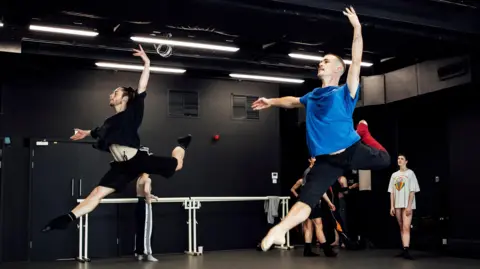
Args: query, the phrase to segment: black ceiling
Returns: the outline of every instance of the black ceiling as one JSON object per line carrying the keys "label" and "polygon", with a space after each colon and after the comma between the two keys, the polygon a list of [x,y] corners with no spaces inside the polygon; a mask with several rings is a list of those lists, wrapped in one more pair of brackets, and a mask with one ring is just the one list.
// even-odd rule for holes
{"label": "black ceiling", "polygon": [[[1,3],[0,15],[5,25],[0,31],[1,41],[16,39],[22,42],[22,50],[26,52],[59,55],[91,59],[132,60],[128,51],[135,44],[129,38],[133,35],[147,35],[155,33],[158,37],[171,32],[173,38],[185,38],[206,42],[233,43],[241,49],[236,54],[175,48],[171,57],[165,59],[156,54],[152,45],[144,45],[145,49],[152,53],[152,61],[157,64],[194,67],[199,69],[234,70],[245,70],[270,73],[290,74],[294,76],[315,77],[314,63],[289,58],[288,53],[298,51],[316,53],[333,52],[349,59],[352,31],[347,19],[341,13],[346,3],[342,1],[326,0],[193,0],[131,1],[127,2],[113,1],[5,1]],[[370,73],[380,69],[385,60],[390,58],[399,65],[407,65],[416,61],[466,53],[477,47],[480,34],[480,6],[478,1],[436,0],[351,0],[347,3],[354,6],[363,25],[364,43],[364,61],[375,62],[375,67],[365,71]],[[94,38],[87,38],[34,33],[27,30],[30,23],[38,23],[62,26],[79,26],[95,29],[101,34]]]}

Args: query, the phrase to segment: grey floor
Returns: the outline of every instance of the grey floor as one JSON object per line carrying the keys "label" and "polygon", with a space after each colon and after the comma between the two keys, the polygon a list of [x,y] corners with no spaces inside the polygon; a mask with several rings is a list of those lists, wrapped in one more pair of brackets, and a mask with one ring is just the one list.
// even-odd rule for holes
{"label": "grey floor", "polygon": [[437,269],[453,269],[480,268],[480,260],[445,257],[438,257],[423,253],[413,252],[417,258],[414,262],[393,257],[397,251],[387,250],[350,251],[341,251],[337,258],[330,258],[320,257],[306,258],[302,256],[302,249],[289,250],[291,251],[274,250],[266,253],[258,252],[254,250],[247,250],[216,252],[208,252],[201,256],[194,257],[186,255],[155,255],[160,260],[156,263],[135,261],[131,258],[94,260],[85,264],[69,261],[70,262],[5,263],[1,265],[2,269],[124,269],[200,269],[291,269],[308,269],[337,268],[341,269],[352,268],[359,269],[363,268],[410,269],[419,269],[431,267]]}

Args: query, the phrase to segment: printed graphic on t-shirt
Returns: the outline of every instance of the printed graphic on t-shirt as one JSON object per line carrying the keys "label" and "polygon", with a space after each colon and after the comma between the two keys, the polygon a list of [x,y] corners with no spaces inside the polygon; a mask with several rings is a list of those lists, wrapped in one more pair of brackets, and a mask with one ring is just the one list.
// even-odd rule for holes
{"label": "printed graphic on t-shirt", "polygon": [[405,185],[405,181],[408,179],[403,175],[401,175],[395,178],[394,177],[394,182],[395,188],[398,190],[396,191],[401,191]]}
{"label": "printed graphic on t-shirt", "polygon": [[[394,208],[405,208],[409,205],[410,193],[415,192],[419,192],[420,190],[416,176],[412,170],[409,169],[405,171],[398,171],[392,174],[388,188],[388,192],[394,193]],[[411,205],[412,209],[416,209],[416,203],[414,195]]]}

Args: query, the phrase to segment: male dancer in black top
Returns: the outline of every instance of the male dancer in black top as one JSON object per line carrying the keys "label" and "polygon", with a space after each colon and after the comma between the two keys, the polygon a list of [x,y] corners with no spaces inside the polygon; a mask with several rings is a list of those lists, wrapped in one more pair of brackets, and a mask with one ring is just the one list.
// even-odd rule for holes
{"label": "male dancer in black top", "polygon": [[41,231],[46,232],[56,229],[66,229],[72,221],[94,210],[98,205],[101,199],[115,192],[121,192],[129,182],[136,180],[142,173],[155,174],[170,178],[177,171],[182,169],[185,152],[191,141],[191,134],[178,139],[178,146],[173,149],[171,157],[155,156],[139,150],[140,146],[140,141],[138,130],[142,122],[144,111],[144,102],[150,71],[150,60],[140,45],[138,50],[134,49],[134,56],[141,57],[144,63],[144,67],[137,90],[130,87],[118,87],[110,96],[110,106],[114,108],[116,113],[105,121],[102,126],[89,131],[85,130],[75,129],[75,133],[70,139],[75,140],[80,140],[90,135],[97,140],[93,148],[111,153],[114,159],[110,165],[110,169],[100,181],[99,185],[92,191],[88,197],[71,211],[52,220]]}

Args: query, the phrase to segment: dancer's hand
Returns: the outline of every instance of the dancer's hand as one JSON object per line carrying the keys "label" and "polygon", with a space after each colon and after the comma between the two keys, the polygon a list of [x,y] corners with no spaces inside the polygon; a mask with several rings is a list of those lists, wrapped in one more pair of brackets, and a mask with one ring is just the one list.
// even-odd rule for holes
{"label": "dancer's hand", "polygon": [[410,216],[412,213],[412,208],[411,207],[407,207],[405,211],[406,216]]}
{"label": "dancer's hand", "polygon": [[361,25],[359,21],[358,17],[355,11],[351,5],[350,7],[345,9],[345,11],[343,11],[343,14],[348,17],[348,18],[350,22],[354,28],[359,27],[361,27]]}
{"label": "dancer's hand", "polygon": [[358,188],[359,184],[357,183],[355,183],[348,188],[351,189]]}
{"label": "dancer's hand", "polygon": [[84,130],[79,129],[75,128],[74,131],[75,132],[73,136],[70,137],[71,140],[75,140],[74,141],[83,139],[89,135],[90,135],[90,131]]}
{"label": "dancer's hand", "polygon": [[151,204],[153,200],[154,201],[158,201],[159,199],[157,196],[153,195],[148,195],[146,198],[146,200],[147,204]]}
{"label": "dancer's hand", "polygon": [[137,50],[138,49],[133,49],[134,53],[133,55],[139,57],[141,57],[145,64],[149,64],[150,62],[150,60],[147,55],[144,51],[141,45],[139,45],[139,49]]}
{"label": "dancer's hand", "polygon": [[390,214],[392,217],[395,216],[395,209],[392,207],[390,210]]}
{"label": "dancer's hand", "polygon": [[331,211],[335,211],[336,209],[335,205],[333,203],[329,203],[328,206],[330,207]]}
{"label": "dancer's hand", "polygon": [[271,106],[271,100],[263,97],[261,97],[252,104],[252,108],[255,110],[260,110],[268,108]]}

